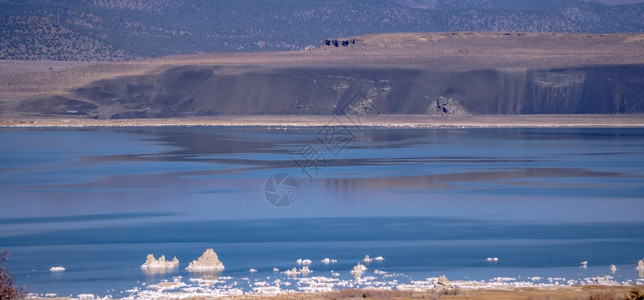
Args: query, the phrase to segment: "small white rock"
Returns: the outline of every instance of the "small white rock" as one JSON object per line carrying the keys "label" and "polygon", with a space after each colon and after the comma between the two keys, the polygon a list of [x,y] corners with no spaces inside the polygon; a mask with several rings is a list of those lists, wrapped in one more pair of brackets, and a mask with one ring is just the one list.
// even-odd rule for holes
{"label": "small white rock", "polygon": [[337,263],[337,259],[323,258],[325,259],[321,260],[322,263],[327,264],[333,263]]}

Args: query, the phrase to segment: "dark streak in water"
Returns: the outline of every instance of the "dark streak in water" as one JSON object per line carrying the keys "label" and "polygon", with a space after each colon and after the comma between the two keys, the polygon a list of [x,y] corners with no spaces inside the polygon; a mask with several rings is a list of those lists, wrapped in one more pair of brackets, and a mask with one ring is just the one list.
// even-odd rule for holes
{"label": "dark streak in water", "polygon": [[376,241],[392,241],[481,240],[498,239],[502,240],[531,239],[581,240],[586,239],[641,239],[641,234],[644,230],[644,223],[615,223],[575,224],[505,222],[458,218],[387,218],[331,218],[209,221],[195,222],[174,222],[135,226],[52,231],[44,233],[22,235],[0,238],[0,244],[11,246],[60,245],[76,243],[82,239],[84,244],[161,243],[167,242],[180,243],[184,242],[231,243],[297,242]]}
{"label": "dark streak in water", "polygon": [[122,213],[118,214],[103,214],[81,215],[71,216],[49,217],[21,218],[10,218],[0,219],[0,224],[15,224],[38,223],[49,223],[72,222],[97,221],[125,219],[151,217],[162,217],[171,216],[174,214],[164,213]]}

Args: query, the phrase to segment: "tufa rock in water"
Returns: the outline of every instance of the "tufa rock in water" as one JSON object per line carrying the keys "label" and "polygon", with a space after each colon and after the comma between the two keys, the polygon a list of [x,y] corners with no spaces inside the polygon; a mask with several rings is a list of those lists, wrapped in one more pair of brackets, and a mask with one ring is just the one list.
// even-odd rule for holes
{"label": "tufa rock in water", "polygon": [[298,269],[294,267],[290,270],[284,271],[283,273],[289,276],[293,276],[294,277],[298,275],[299,274],[301,273],[297,270]]}
{"label": "tufa rock in water", "polygon": [[639,260],[638,263],[637,267],[635,268],[638,272],[639,277],[644,277],[644,260]]}
{"label": "tufa rock in water", "polygon": [[360,277],[367,269],[368,268],[359,263],[352,269],[351,273],[356,279]]}
{"label": "tufa rock in water", "polygon": [[301,268],[300,272],[303,276],[307,276],[312,272],[309,268],[309,267],[305,265]]}
{"label": "tufa rock in water", "polygon": [[222,262],[218,258],[217,254],[215,253],[213,249],[207,249],[197,260],[193,260],[186,269],[191,272],[203,272],[220,271],[224,270],[224,266]]}
{"label": "tufa rock in water", "polygon": [[178,267],[179,263],[178,259],[175,256],[172,261],[167,261],[164,255],[161,256],[158,260],[156,259],[155,258],[153,254],[148,254],[146,260],[146,262],[142,265],[141,266],[142,269],[150,270],[151,269],[172,269]]}

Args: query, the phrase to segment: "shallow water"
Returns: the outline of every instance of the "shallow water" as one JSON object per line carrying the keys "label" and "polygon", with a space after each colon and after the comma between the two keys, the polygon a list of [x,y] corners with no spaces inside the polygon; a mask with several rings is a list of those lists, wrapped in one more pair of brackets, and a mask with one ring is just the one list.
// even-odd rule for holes
{"label": "shallow water", "polygon": [[[214,248],[227,267],[219,276],[248,280],[286,279],[286,275],[272,272],[274,266],[282,270],[296,266],[296,258],[312,258],[314,274],[330,276],[330,269],[341,273],[341,279],[351,279],[349,271],[365,254],[385,256],[385,262],[373,262],[367,267],[402,274],[398,279],[402,282],[446,274],[450,279],[485,280],[497,277],[562,277],[574,279],[610,274],[609,265],[616,264],[615,281],[637,280],[636,262],[644,256],[644,223],[641,218],[644,207],[644,129],[383,129],[342,127],[332,135],[328,128],[146,127],[136,128],[42,129],[0,129],[0,248],[12,251],[8,265],[19,283],[38,293],[53,292],[63,295],[85,293],[121,295],[120,291],[180,275],[185,278],[200,277],[183,270],[207,248]],[[147,253],[179,257],[180,268],[164,274],[147,274],[139,269]],[[272,194],[266,184],[274,174],[290,174],[298,186],[290,188],[281,186]],[[288,206],[276,207],[267,202],[266,193],[285,197]],[[319,261],[326,256],[340,260],[335,265],[324,265]],[[50,273],[49,266],[66,266],[66,272]],[[487,262],[484,258],[497,256],[500,262]],[[589,261],[586,270],[578,266],[583,260]],[[250,290],[250,286],[240,285],[241,290]],[[250,275],[250,267],[259,271]]]}

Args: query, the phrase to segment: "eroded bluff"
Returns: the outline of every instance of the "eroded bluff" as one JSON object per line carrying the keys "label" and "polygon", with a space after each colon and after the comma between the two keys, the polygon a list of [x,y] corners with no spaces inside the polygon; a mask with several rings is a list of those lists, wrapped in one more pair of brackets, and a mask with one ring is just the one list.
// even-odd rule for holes
{"label": "eroded bluff", "polygon": [[451,115],[480,114],[612,114],[644,112],[644,65],[631,66],[600,66],[553,69],[495,69],[460,71],[448,71],[406,68],[302,68],[229,67],[219,66],[185,66],[168,69],[157,74],[124,77],[99,81],[74,90],[71,96],[32,100],[22,104],[20,110],[52,114],[78,114],[101,119],[118,118],[175,117],[209,115],[258,114],[340,114],[347,110],[360,110],[362,105],[383,114],[428,114]]}

